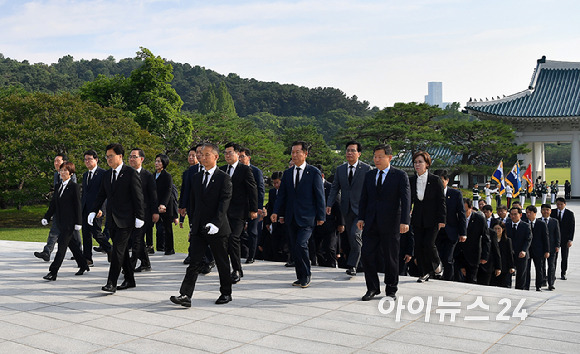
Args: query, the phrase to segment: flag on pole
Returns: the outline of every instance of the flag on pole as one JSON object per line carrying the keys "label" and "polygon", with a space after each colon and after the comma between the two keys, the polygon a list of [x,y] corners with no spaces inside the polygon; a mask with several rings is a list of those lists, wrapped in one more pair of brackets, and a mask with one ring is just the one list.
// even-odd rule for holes
{"label": "flag on pole", "polygon": [[529,164],[525,172],[522,177],[527,181],[527,191],[530,192],[533,190],[534,186],[533,182],[532,181],[532,177],[531,164]]}
{"label": "flag on pole", "polygon": [[506,192],[505,191],[505,186],[503,170],[503,159],[499,164],[495,172],[493,173],[492,178],[497,184],[498,193],[501,195]]}
{"label": "flag on pole", "polygon": [[510,171],[505,178],[505,183],[511,186],[513,190],[513,198],[515,198],[519,195],[521,188],[521,181],[519,176],[520,172],[520,169],[519,162],[516,162]]}

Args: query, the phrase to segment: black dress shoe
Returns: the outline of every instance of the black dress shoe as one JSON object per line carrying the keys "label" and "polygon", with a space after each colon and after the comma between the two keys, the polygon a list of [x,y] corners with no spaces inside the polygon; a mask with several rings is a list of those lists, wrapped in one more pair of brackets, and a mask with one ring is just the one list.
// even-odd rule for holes
{"label": "black dress shoe", "polygon": [[232,301],[232,299],[231,295],[224,295],[222,294],[216,301],[215,303],[218,304],[225,304],[231,301]]}
{"label": "black dress shoe", "polygon": [[155,252],[154,248],[152,247],[154,246],[147,246],[147,253],[150,254],[154,254]]}
{"label": "black dress shoe", "polygon": [[346,270],[346,274],[350,275],[351,276],[356,276],[356,268],[352,267],[350,267]]}
{"label": "black dress shoe", "polygon": [[536,288],[536,291],[541,292],[542,291],[541,288]]}
{"label": "black dress shoe", "polygon": [[50,261],[50,255],[48,253],[44,252],[34,252],[34,255],[38,258],[42,259],[46,262]]}
{"label": "black dress shoe", "polygon": [[141,265],[133,270],[135,271],[133,272],[147,272],[151,271],[151,266],[146,267],[146,266]]}
{"label": "black dress shoe", "polygon": [[74,274],[78,276],[79,275],[83,275],[85,271],[88,272],[90,271],[90,268],[89,267],[85,268],[81,268]]}
{"label": "black dress shoe", "polygon": [[378,290],[368,290],[362,298],[362,301],[369,301],[375,297],[375,296],[380,294],[380,291]]}
{"label": "black dress shoe", "polygon": [[175,296],[171,296],[170,299],[173,303],[186,307],[191,307],[191,299],[186,295],[181,295],[177,297]]}
{"label": "black dress shoe", "polygon": [[50,272],[45,276],[44,275],[43,279],[51,281],[55,281],[57,278],[57,274],[54,274]]}
{"label": "black dress shoe", "polygon": [[93,250],[96,252],[102,253],[106,253],[104,249],[100,246],[95,246],[97,247],[93,247]]}
{"label": "black dress shoe", "polygon": [[236,284],[237,283],[241,280],[240,272],[235,270],[231,273],[231,275],[232,283]]}
{"label": "black dress shoe", "polygon": [[565,274],[561,274],[561,280],[567,280],[567,278]]}
{"label": "black dress shoe", "polygon": [[429,273],[428,273],[423,276],[419,278],[418,278],[417,282],[420,283],[422,283],[428,281],[430,277]]}
{"label": "black dress shoe", "polygon": [[183,264],[190,264],[191,262],[191,258],[189,255],[184,259]]}
{"label": "black dress shoe", "polygon": [[88,267],[92,267],[94,266],[94,262],[91,260],[87,260],[87,265]]}
{"label": "black dress shoe", "polygon": [[171,255],[175,254],[175,251],[173,250],[168,250],[170,251],[165,251],[165,253],[163,254],[167,255]]}
{"label": "black dress shoe", "polygon": [[398,299],[397,298],[395,293],[387,293],[386,296],[392,298],[394,300]]}
{"label": "black dress shoe", "polygon": [[136,286],[135,282],[127,282],[125,279],[121,285],[117,287],[117,290],[123,290],[131,288],[135,288]]}
{"label": "black dress shoe", "polygon": [[102,287],[102,291],[108,292],[111,293],[115,293],[117,289],[116,285],[115,287],[111,282],[109,282],[104,286]]}
{"label": "black dress shoe", "polygon": [[311,279],[309,276],[308,277],[300,282],[300,287],[302,288],[306,288],[310,285]]}
{"label": "black dress shoe", "polygon": [[548,288],[549,291],[551,291],[555,290],[555,287],[552,285],[551,284]]}
{"label": "black dress shoe", "polygon": [[248,258],[245,262],[245,264],[250,264],[254,263],[254,259]]}
{"label": "black dress shoe", "polygon": [[290,261],[286,263],[285,266],[286,267],[295,267],[295,263],[291,261]]}

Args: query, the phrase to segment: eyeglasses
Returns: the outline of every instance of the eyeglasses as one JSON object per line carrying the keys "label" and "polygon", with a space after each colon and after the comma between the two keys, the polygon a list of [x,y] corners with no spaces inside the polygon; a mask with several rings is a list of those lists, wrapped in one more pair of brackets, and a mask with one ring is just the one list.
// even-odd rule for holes
{"label": "eyeglasses", "polygon": [[141,157],[138,155],[131,155],[130,154],[129,159],[137,159]]}
{"label": "eyeglasses", "polygon": [[104,157],[108,160],[110,160],[117,156],[120,156],[118,155],[107,155]]}
{"label": "eyeglasses", "polygon": [[92,157],[88,158],[85,158],[84,161],[87,161],[85,162],[96,160]]}

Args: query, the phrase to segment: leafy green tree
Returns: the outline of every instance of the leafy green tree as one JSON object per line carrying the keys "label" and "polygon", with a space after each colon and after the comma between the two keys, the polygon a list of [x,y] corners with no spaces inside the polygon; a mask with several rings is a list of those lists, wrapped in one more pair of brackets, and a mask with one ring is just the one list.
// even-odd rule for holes
{"label": "leafy green tree", "polygon": [[287,128],[282,138],[287,156],[286,162],[290,160],[291,143],[295,141],[304,141],[311,146],[307,159],[308,164],[317,164],[321,165],[326,176],[330,176],[338,165],[342,162],[343,156],[338,154],[329,147],[320,133],[318,133],[317,128],[311,125],[310,125],[293,128]]}
{"label": "leafy green tree", "polygon": [[227,116],[237,116],[234,102],[223,80],[216,89],[214,85],[210,85],[203,95],[199,105],[199,112],[203,114],[220,113]]}

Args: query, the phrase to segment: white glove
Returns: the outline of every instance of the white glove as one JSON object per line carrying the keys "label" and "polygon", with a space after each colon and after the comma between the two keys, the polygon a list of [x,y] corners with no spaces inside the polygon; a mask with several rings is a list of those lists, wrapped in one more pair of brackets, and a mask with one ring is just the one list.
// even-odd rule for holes
{"label": "white glove", "polygon": [[207,223],[205,227],[209,227],[209,229],[208,234],[211,235],[217,234],[219,232],[219,228],[212,223]]}
{"label": "white glove", "polygon": [[91,212],[88,216],[87,219],[88,224],[91,226],[93,226],[93,221],[96,215],[96,213],[95,212]]}
{"label": "white glove", "polygon": [[143,227],[144,223],[144,221],[140,219],[136,218],[135,221],[135,228],[139,228]]}
{"label": "white glove", "polygon": [[48,224],[48,223],[47,219],[43,218],[41,221],[42,226],[47,226]]}
{"label": "white glove", "polygon": [[82,229],[82,225],[75,225],[74,227],[75,231],[80,231]]}

